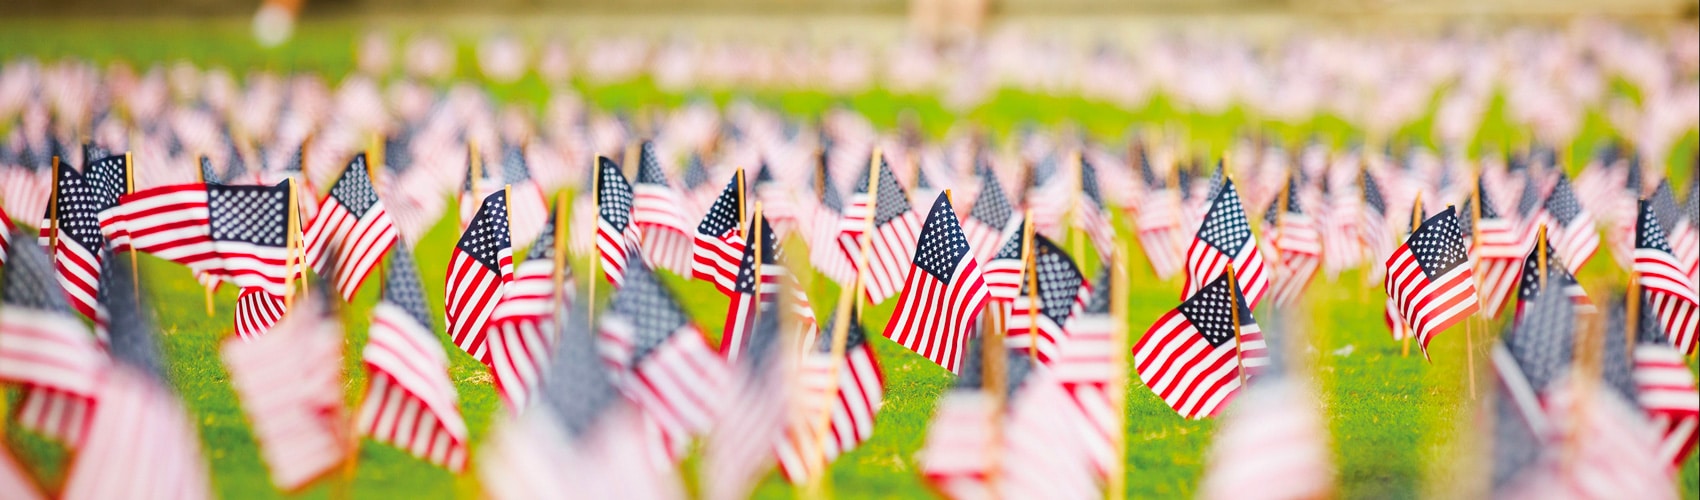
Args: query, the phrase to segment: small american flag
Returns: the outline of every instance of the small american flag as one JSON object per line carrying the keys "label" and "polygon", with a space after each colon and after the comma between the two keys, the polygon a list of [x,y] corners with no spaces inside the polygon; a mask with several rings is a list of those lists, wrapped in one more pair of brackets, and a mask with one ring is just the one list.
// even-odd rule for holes
{"label": "small american flag", "polygon": [[1672,253],[1680,267],[1684,269],[1692,281],[1700,278],[1695,273],[1696,260],[1700,258],[1700,234],[1697,234],[1694,225],[1695,219],[1689,213],[1700,208],[1700,199],[1691,191],[1688,207],[1682,207],[1677,204],[1668,180],[1662,180],[1649,200],[1653,206],[1655,215],[1663,228],[1671,246]]}
{"label": "small american flag", "polygon": [[692,254],[694,247],[694,239],[686,234],[688,230],[685,199],[667,180],[657,158],[653,141],[644,141],[640,149],[639,163],[635,185],[631,188],[634,199],[631,205],[631,224],[636,226],[640,234],[641,247],[647,262],[653,267],[689,275],[692,271]]}
{"label": "small american flag", "polygon": [[1639,333],[1633,354],[1633,376],[1636,399],[1652,421],[1654,426],[1663,432],[1658,453],[1673,467],[1679,467],[1696,446],[1700,419],[1700,400],[1695,399],[1696,387],[1695,377],[1686,364],[1683,355],[1671,347],[1652,317],[1643,313]]}
{"label": "small american flag", "polygon": [[99,213],[118,204],[119,198],[128,192],[128,164],[125,155],[107,157],[89,163],[81,173],[64,166],[58,169],[55,204],[57,218],[49,234],[57,234],[57,248],[53,249],[56,273],[74,309],[92,320],[95,316],[96,302],[95,296],[101,274],[100,252],[106,248],[106,241],[99,227]]}
{"label": "small american flag", "polygon": [[285,491],[296,491],[351,457],[352,451],[343,400],[342,353],[344,342],[341,326],[333,313],[328,313],[323,299],[309,298],[298,304],[266,335],[252,341],[226,340],[221,352],[231,375],[231,380],[260,445],[261,454],[270,468],[273,483]]}
{"label": "small american flag", "polygon": [[1111,397],[1109,383],[1117,375],[1112,359],[1113,351],[1121,348],[1112,341],[1117,319],[1111,316],[1110,266],[1105,266],[1094,285],[1083,285],[1082,291],[1087,297],[1085,307],[1066,325],[1067,341],[1060,344],[1058,356],[1048,364],[1090,424],[1079,428],[1085,448],[1101,478],[1105,480],[1121,457],[1115,455],[1116,434],[1121,432],[1116,408]]}
{"label": "small american flag", "polygon": [[[307,262],[329,281],[328,285],[334,286],[344,300],[351,300],[370,273],[398,239],[399,233],[374,188],[368,171],[366,154],[362,153],[355,156],[332,186],[329,195],[320,202],[317,215],[308,226],[304,238]],[[335,276],[330,275],[326,266],[327,259],[335,259],[338,263]]]}
{"label": "small american flag", "polygon": [[744,205],[741,173],[732,178],[710,207],[697,227],[695,234],[691,273],[692,278],[712,282],[723,294],[732,295],[738,267],[738,259],[744,252],[744,243],[739,231],[740,217]]}
{"label": "small american flag", "polygon": [[633,221],[633,192],[617,164],[605,157],[599,157],[596,181],[597,232],[596,245],[599,251],[602,268],[608,281],[616,287],[620,287],[624,283],[626,268],[642,237]]}
{"label": "small american flag", "polygon": [[238,337],[245,340],[255,339],[262,335],[278,322],[284,314],[286,304],[284,298],[256,287],[243,288],[239,293],[233,317],[233,328]]}
{"label": "small american flag", "polygon": [[1399,316],[1408,321],[1426,357],[1426,347],[1435,335],[1479,310],[1479,303],[1466,249],[1454,208],[1450,207],[1421,224],[1386,261],[1388,272],[1385,282],[1385,290],[1398,306]]}
{"label": "small american flag", "polygon": [[549,201],[537,179],[532,174],[526,154],[526,149],[522,144],[508,143],[502,147],[502,177],[509,191],[510,217],[510,230],[514,247],[524,247],[536,241],[540,230],[551,213]]}
{"label": "small american flag", "polygon": [[969,254],[970,250],[947,195],[941,194],[936,200],[919,235],[912,262],[894,313],[883,335],[953,372],[959,371],[967,339],[972,333],[987,296],[987,288],[975,261]]}
{"label": "small american flag", "polygon": [[[1471,243],[1475,256],[1479,261],[1477,270],[1480,274],[1483,305],[1490,317],[1497,317],[1512,292],[1517,286],[1519,265],[1530,249],[1521,246],[1522,242],[1511,221],[1501,216],[1487,189],[1479,177],[1476,188],[1480,204],[1479,208],[1474,207],[1473,202],[1466,202],[1465,209],[1469,213],[1460,221],[1466,228],[1465,233],[1473,234]],[[1466,222],[1463,219],[1477,219],[1473,222]]]}
{"label": "small american flag", "polygon": [[1331,496],[1335,478],[1327,422],[1319,410],[1320,404],[1306,383],[1296,377],[1287,376],[1281,354],[1273,355],[1271,367],[1234,402],[1223,416],[1211,443],[1199,497],[1210,500],[1261,498],[1325,498]]}
{"label": "small american flag", "polygon": [[1381,189],[1375,177],[1366,170],[1360,173],[1364,209],[1359,227],[1359,235],[1375,261],[1382,261],[1395,247],[1393,233],[1387,224],[1388,208]]}
{"label": "small american flag", "polygon": [[[880,303],[897,294],[905,279],[908,265],[913,258],[918,236],[922,230],[920,218],[913,210],[905,192],[882,157],[877,169],[877,199],[869,200],[867,188],[869,175],[863,175],[840,226],[839,245],[848,261],[864,265],[867,298],[873,303]],[[867,262],[863,262],[859,239],[870,227]],[[872,224],[868,223],[870,211]]]}
{"label": "small american flag", "polygon": [[534,318],[552,316],[556,310],[552,301],[572,295],[573,278],[571,266],[565,266],[560,269],[562,282],[560,289],[554,289],[555,274],[557,270],[555,260],[557,256],[556,241],[557,231],[561,229],[556,220],[558,212],[551,212],[540,231],[539,236],[527,251],[525,259],[516,265],[512,281],[508,285],[501,300],[493,314],[493,321],[513,317]]}
{"label": "small american flag", "polygon": [[500,191],[488,196],[453,250],[446,276],[446,312],[447,330],[456,345],[470,355],[488,365],[491,361],[486,343],[487,323],[504,295],[504,290],[513,279],[513,254],[509,231],[508,207],[505,193]]}
{"label": "small american flag", "polygon": [[1060,346],[1067,343],[1065,328],[1079,310],[1083,308],[1090,291],[1080,270],[1067,253],[1043,236],[1034,234],[1032,251],[1033,267],[1030,275],[1021,280],[1020,289],[1008,309],[1006,347],[1033,355],[1040,362],[1049,365],[1060,355]]}
{"label": "small american flag", "polygon": [[[810,252],[810,264],[823,275],[841,286],[851,286],[857,274],[854,261],[840,246],[838,239],[845,228],[840,225],[848,223],[842,198],[826,168],[825,160],[823,156],[815,175],[819,183],[818,201],[814,204],[811,228],[803,230]],[[865,222],[853,228],[858,236],[865,228]]]}
{"label": "small american flag", "polygon": [[403,246],[395,249],[390,258],[379,304],[373,309],[368,341],[361,354],[369,376],[366,393],[355,420],[359,432],[377,441],[403,449],[412,455],[457,473],[463,470],[467,456],[468,430],[457,406],[458,395],[448,376],[449,360],[439,340],[433,332],[429,311],[411,253]]}
{"label": "small american flag", "polygon": [[1298,191],[1300,185],[1295,175],[1289,178],[1285,190],[1285,211],[1282,210],[1281,195],[1272,200],[1270,209],[1266,211],[1265,222],[1272,229],[1266,233],[1273,249],[1278,253],[1280,268],[1273,281],[1275,304],[1278,308],[1296,303],[1315,276],[1323,255],[1322,234],[1317,221],[1304,211]]}
{"label": "small american flag", "polygon": [[1577,309],[1583,312],[1593,312],[1594,308],[1590,299],[1575,277],[1565,268],[1560,257],[1549,249],[1546,255],[1547,275],[1543,278],[1540,272],[1539,248],[1531,249],[1521,264],[1518,285],[1518,298],[1515,317],[1520,322],[1525,316],[1525,311],[1529,305],[1534,304],[1541,293],[1549,286],[1559,287]]}
{"label": "small american flag", "polygon": [[622,390],[657,428],[660,449],[676,460],[691,436],[705,433],[717,419],[730,375],[724,359],[707,344],[699,330],[690,322],[674,296],[635,254],[626,265],[626,284],[614,297],[602,322],[599,343],[603,358],[617,369],[617,382]]}
{"label": "small american flag", "polygon": [[[1133,363],[1145,385],[1183,417],[1197,419],[1211,416],[1239,390],[1243,371],[1250,371],[1265,364],[1262,334],[1242,293],[1223,273],[1177,307],[1157,320],[1133,348]],[[1234,328],[1237,318],[1238,330]]]}
{"label": "small american flag", "polygon": [[1573,335],[1575,311],[1566,300],[1555,295],[1542,295],[1528,306],[1531,313],[1526,320],[1520,320],[1503,339],[1495,344],[1491,357],[1502,394],[1497,398],[1496,419],[1493,431],[1493,482],[1496,493],[1524,488],[1528,478],[1538,474],[1541,455],[1546,452],[1546,442],[1554,427],[1541,403],[1545,392],[1569,366],[1575,344]]}
{"label": "small american flag", "polygon": [[1676,219],[1676,223],[1670,235],[1673,240],[1673,252],[1680,262],[1687,266],[1687,275],[1700,286],[1700,176],[1689,186],[1687,201]]}
{"label": "small american flag", "polygon": [[1012,231],[1020,225],[1020,219],[1015,216],[1013,209],[994,173],[990,168],[982,168],[977,176],[981,182],[979,194],[966,220],[962,222],[963,231],[974,253],[974,260],[984,262],[990,260],[999,249],[1001,244]]}
{"label": "small american flag", "polygon": [[107,360],[95,337],[74,315],[54,278],[47,254],[33,241],[17,232],[11,261],[0,283],[0,381],[18,384],[26,389],[26,397],[19,405],[17,417],[21,426],[59,440],[74,448],[82,443]]}
{"label": "small american flag", "polygon": [[[832,337],[820,335],[804,354],[797,377],[801,401],[793,415],[790,428],[777,452],[780,468],[792,483],[803,483],[823,471],[812,469],[814,454],[819,453],[823,466],[870,438],[873,431],[876,417],[883,404],[884,379],[875,354],[859,321],[846,318],[851,322],[847,327],[844,358],[838,367],[836,384],[830,379],[833,368],[831,359]],[[818,435],[817,426],[823,417],[827,419],[826,435]],[[826,331],[834,330],[836,318],[827,324]],[[848,318],[857,317],[853,311]]]}
{"label": "small american flag", "polygon": [[1269,285],[1264,259],[1253,236],[1237,191],[1232,180],[1227,180],[1211,203],[1209,210],[1188,250],[1186,259],[1187,279],[1183,292],[1183,298],[1193,295],[1214,277],[1222,274],[1231,265],[1240,288],[1250,301],[1249,308],[1255,309]]}
{"label": "small american flag", "polygon": [[571,266],[562,266],[560,289],[555,287],[557,214],[551,214],[540,235],[516,270],[493,314],[487,338],[496,388],[510,409],[520,411],[528,407],[544,375],[553,342],[551,322],[559,305],[568,303],[572,296]]}
{"label": "small american flag", "polygon": [[1108,259],[1115,254],[1117,246],[1115,239],[1115,231],[1100,190],[1097,170],[1083,158],[1080,162],[1080,181],[1081,194],[1076,197],[1076,215],[1073,225],[1086,232],[1100,258]]}
{"label": "small american flag", "polygon": [[[791,406],[788,365],[785,354],[792,351],[783,347],[786,342],[780,324],[780,310],[768,306],[759,312],[732,367],[731,383],[724,414],[707,439],[703,480],[706,498],[717,499],[746,498],[763,473],[773,465],[773,449],[783,441],[788,410]],[[771,234],[771,230],[764,227],[762,233]]]}
{"label": "small american flag", "polygon": [[1634,272],[1639,286],[1646,299],[1646,310],[1656,318],[1676,349],[1690,355],[1696,351],[1696,337],[1700,330],[1700,301],[1696,297],[1695,284],[1686,274],[1671,251],[1669,242],[1650,205],[1645,199],[1639,203],[1635,253]]}
{"label": "small american flag", "polygon": [[[132,270],[124,262],[107,270],[113,279],[101,305],[110,318],[112,366],[105,371],[84,445],[67,467],[62,499],[165,498],[192,500],[212,498],[209,477],[193,415],[178,400],[165,376],[165,368],[157,339],[130,278]],[[339,386],[330,390],[340,398]]]}
{"label": "small american flag", "polygon": [[[987,261],[983,273],[983,278],[987,286],[989,298],[998,304],[1009,304],[1020,294],[1026,278],[1026,264],[1024,260],[1026,249],[1024,248],[1027,222],[1024,218],[1018,218],[1013,221],[1013,229],[1005,233],[1002,245]],[[1042,236],[1034,234],[1035,241]]]}
{"label": "small american flag", "polygon": [[[743,245],[745,249],[742,253],[730,302],[725,316],[726,320],[719,350],[728,361],[735,361],[742,356],[759,318],[758,311],[772,309],[778,301],[780,281],[787,276],[778,259],[778,240],[766,218],[763,214],[755,219],[755,224]],[[756,238],[760,238],[760,285],[756,275],[758,265],[755,260]]]}
{"label": "small american flag", "polygon": [[1568,177],[1561,173],[1546,200],[1537,219],[1543,222],[1552,222],[1551,229],[1556,250],[1566,263],[1569,271],[1573,273],[1582,267],[1598,250],[1600,238],[1593,215],[1586,211],[1577,200],[1569,182]]}
{"label": "small american flag", "polygon": [[240,288],[257,287],[279,296],[284,294],[286,277],[289,201],[287,184],[272,186],[236,186],[185,184],[150,189],[123,196],[118,204],[100,213],[101,229],[116,252],[130,250],[142,251],[185,265],[198,272],[230,281]]}
{"label": "small american flag", "polygon": [[1181,248],[1182,213],[1180,194],[1178,189],[1160,187],[1153,189],[1148,188],[1144,201],[1140,204],[1135,223],[1141,247],[1159,280],[1166,280],[1183,269],[1184,261]]}

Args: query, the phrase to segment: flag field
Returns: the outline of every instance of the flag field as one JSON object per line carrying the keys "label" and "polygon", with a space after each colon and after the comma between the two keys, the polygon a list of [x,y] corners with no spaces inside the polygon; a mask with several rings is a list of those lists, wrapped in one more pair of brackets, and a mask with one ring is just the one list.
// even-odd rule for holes
{"label": "flag field", "polygon": [[[1457,457],[1481,457],[1472,433],[1481,421],[1467,389],[1463,331],[1438,337],[1431,346],[1432,364],[1418,354],[1403,357],[1381,323],[1384,298],[1379,281],[1367,284],[1361,270],[1317,280],[1297,303],[1310,319],[1312,372],[1330,433],[1342,498],[1447,497],[1459,481],[1486,482],[1485,465]],[[215,494],[223,498],[284,498],[273,486],[218,349],[231,328],[236,289],[221,287],[214,316],[206,315],[202,289],[188,268],[142,254],[139,271],[162,337],[168,376],[185,403],[200,434]],[[245,21],[210,23],[215,29],[191,34],[166,22],[142,21],[135,28],[98,20],[48,27],[0,20],[0,61],[27,55],[47,59],[76,54],[102,64],[121,58],[141,68],[187,56],[203,66],[224,65],[239,77],[249,68],[314,71],[334,78],[352,67],[351,50],[359,26],[306,24],[291,46],[264,52],[247,39]],[[1325,116],[1294,124],[1279,124],[1248,116],[1239,107],[1207,115],[1176,110],[1161,96],[1141,110],[1123,110],[1079,98],[1043,96],[1006,91],[982,107],[957,116],[926,96],[904,96],[878,90],[844,98],[809,92],[758,91],[747,97],[792,113],[807,114],[838,104],[856,107],[881,127],[890,127],[901,109],[916,109],[927,131],[938,134],[956,120],[973,120],[1001,133],[1025,121],[1076,124],[1095,136],[1117,136],[1136,122],[1189,122],[1198,146],[1222,150],[1244,126],[1264,127],[1284,136],[1343,140],[1355,133],[1345,121]],[[934,407],[951,382],[950,372],[882,336],[869,336],[886,375],[886,398],[871,439],[831,464],[829,482],[842,498],[912,497],[926,494],[917,460]],[[472,439],[468,474],[454,475],[395,448],[363,439],[352,477],[340,471],[294,496],[306,498],[339,498],[344,488],[356,498],[473,498],[483,494],[476,472],[481,446],[502,406],[486,366],[452,345],[437,317],[436,332],[450,358],[450,371]],[[1190,498],[1195,496],[1215,420],[1184,420],[1143,386],[1129,368],[1127,388],[1125,475],[1129,498]],[[1144,260],[1127,219],[1114,215],[1118,246],[1130,252],[1129,346],[1173,305],[1183,277],[1159,281]],[[366,286],[339,311],[347,327],[345,400],[356,409],[368,383],[360,354],[379,287]],[[443,310],[445,273],[459,229],[452,211],[429,231],[414,248],[430,308]],[[673,95],[643,81],[578,89],[596,105],[611,108],[676,105],[698,94],[726,103],[733,91]],[[12,426],[2,439],[52,492],[63,485],[66,448]],[[710,340],[716,346],[728,300],[710,284],[659,271]],[[1476,141],[1484,145],[1505,142],[1526,135],[1506,125],[1504,99],[1495,99]],[[1609,259],[1594,258],[1576,274],[1593,294],[1627,279]],[[533,75],[517,83],[490,87],[496,98],[535,105],[547,99],[548,89]],[[840,290],[817,274],[809,291],[820,318],[827,318]],[[1700,496],[1700,464],[1690,455],[1678,476],[1684,498]],[[774,471],[756,489],[756,498],[792,498],[797,492]],[[1587,145],[1611,132],[1601,110],[1589,112],[1578,140]],[[1502,323],[1473,320],[1477,355],[1486,353]],[[868,332],[882,331],[898,300],[890,300],[863,315]],[[686,460],[683,475],[694,492],[701,451],[699,444]],[[1691,130],[1670,157],[1685,162],[1694,157],[1696,138]],[[18,404],[22,391],[7,387],[3,401],[8,412]],[[1693,171],[1670,169],[1673,184],[1686,186]],[[603,287],[594,296],[603,301],[612,293],[601,279],[577,279]],[[463,56],[459,74],[471,79],[476,71]],[[570,257],[577,273],[585,269],[585,255]],[[106,30],[103,44],[88,42],[95,30]],[[1412,127],[1432,129],[1433,112]],[[1490,375],[1478,369],[1478,383],[1488,383]],[[315,276],[310,286],[326,286]]]}

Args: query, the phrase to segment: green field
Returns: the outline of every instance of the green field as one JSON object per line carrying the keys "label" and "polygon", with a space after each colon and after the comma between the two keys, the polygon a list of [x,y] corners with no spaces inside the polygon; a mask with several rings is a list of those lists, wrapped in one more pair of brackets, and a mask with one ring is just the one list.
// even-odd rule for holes
{"label": "green field", "polygon": [[[1309,346],[1304,349],[1331,431],[1341,497],[1357,498],[1455,497],[1486,485],[1483,438],[1474,432],[1483,420],[1467,392],[1466,329],[1456,328],[1434,341],[1432,364],[1417,354],[1403,357],[1381,323],[1382,292],[1354,271],[1331,282],[1320,277],[1300,307]],[[926,96],[893,95],[879,90],[847,97],[798,92],[666,94],[643,81],[602,87],[574,84],[592,103],[605,108],[665,107],[703,96],[723,103],[738,96],[804,116],[834,105],[854,106],[880,126],[891,126],[899,110],[914,109],[934,135],[962,119],[1002,132],[1020,123],[1076,124],[1099,138],[1117,138],[1132,126],[1177,123],[1189,128],[1200,151],[1220,151],[1239,130],[1263,129],[1292,140],[1314,135],[1337,144],[1359,138],[1358,132],[1338,117],[1319,117],[1306,123],[1275,123],[1236,109],[1217,115],[1190,114],[1159,98],[1142,110],[1124,110],[1086,100],[1004,92],[986,106],[957,117]],[[119,58],[140,66],[187,57],[204,65],[322,73],[334,78],[351,69],[353,40],[361,28],[351,23],[308,23],[292,44],[277,50],[260,50],[247,38],[243,22],[69,22],[0,20],[0,61],[26,56],[50,59],[75,55],[104,63]],[[211,318],[204,313],[200,288],[184,267],[144,256],[141,273],[156,312],[174,385],[194,414],[218,494],[231,499],[281,496],[271,485],[216,349],[230,329],[235,293],[227,287],[218,294],[219,309]],[[924,496],[916,459],[932,409],[951,379],[945,371],[885,339],[872,339],[887,376],[887,395],[872,440],[833,464],[831,478],[835,490],[848,498]],[[1214,422],[1179,419],[1130,373],[1126,424],[1128,497],[1191,497],[1199,479]],[[414,459],[397,449],[364,441],[354,477],[333,476],[298,494],[303,497],[413,498],[474,497],[481,491],[474,470],[458,477]],[[446,343],[454,362],[451,371],[476,448],[499,415],[499,400],[482,365]],[[1130,342],[1176,302],[1180,282],[1155,280],[1123,226],[1123,246],[1131,253]],[[456,234],[454,223],[444,221],[426,234],[416,251],[431,306],[441,309],[445,268]],[[375,287],[369,287],[342,310],[348,328],[346,397],[351,407],[357,404],[366,382],[359,358]],[[50,489],[62,482],[65,449],[18,430],[5,434],[5,441]],[[719,333],[726,300],[706,284],[675,279],[671,282],[705,332]],[[1506,123],[1501,98],[1494,106],[1476,146],[1523,143],[1528,134]],[[534,76],[515,84],[489,87],[499,99],[537,106],[546,99],[550,88]],[[1580,272],[1580,279],[1597,295],[1625,279],[1604,254]],[[1597,111],[1590,115],[1578,144],[1591,144],[1614,134]],[[1691,498],[1700,492],[1700,469],[1692,457],[1681,470],[1682,494]],[[1473,329],[1475,360],[1480,364],[1498,325]],[[756,493],[763,498],[791,497],[796,490],[770,476]],[[1431,117],[1404,129],[1399,139],[1425,144]],[[870,329],[883,328],[890,302],[864,315]],[[813,302],[822,309],[835,300],[837,289],[823,284]],[[462,48],[460,75],[476,79],[469,48]],[[1691,158],[1695,140],[1691,131],[1673,158]],[[1488,373],[1479,365],[1475,376],[1484,393],[1492,386]],[[697,460],[686,461],[686,477],[695,476]],[[1690,175],[1683,166],[1672,173],[1683,181]]]}

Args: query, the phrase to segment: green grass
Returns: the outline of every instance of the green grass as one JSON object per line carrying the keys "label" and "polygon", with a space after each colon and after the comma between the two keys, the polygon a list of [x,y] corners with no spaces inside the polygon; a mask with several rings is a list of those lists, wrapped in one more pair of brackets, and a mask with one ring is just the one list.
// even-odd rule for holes
{"label": "green grass", "polygon": [[[1479,390],[1490,388],[1482,357],[1499,326],[1449,330],[1431,345],[1433,363],[1414,352],[1404,357],[1381,323],[1382,292],[1354,271],[1331,281],[1320,277],[1299,310],[1308,366],[1330,429],[1341,497],[1357,498],[1457,496],[1485,485],[1477,424],[1484,421],[1468,394],[1465,338],[1473,338]],[[1003,91],[982,107],[957,116],[927,97],[874,90],[849,97],[794,91],[664,93],[645,81],[603,86],[573,83],[594,105],[607,109],[666,107],[702,97],[721,104],[740,97],[805,117],[832,106],[854,106],[883,128],[894,125],[900,112],[911,110],[934,136],[963,120],[1002,134],[1024,123],[1052,126],[1071,124],[1099,138],[1119,137],[1131,126],[1183,125],[1198,151],[1222,151],[1241,130],[1264,130],[1291,142],[1314,136],[1337,145],[1363,136],[1340,117],[1322,116],[1300,123],[1280,123],[1258,118],[1239,106],[1214,116],[1188,112],[1160,95],[1142,109],[1125,110],[1090,100]],[[364,28],[349,21],[312,21],[302,27],[294,43],[269,51],[253,46],[241,21],[11,21],[0,21],[0,61],[29,56],[48,60],[75,55],[102,64],[121,59],[142,66],[181,59],[233,68],[239,78],[250,68],[319,72],[333,79],[351,70],[353,40]],[[287,497],[272,487],[217,350],[230,329],[234,291],[221,290],[215,315],[205,315],[201,290],[185,268],[145,256],[140,270],[155,308],[173,384],[194,414],[219,495],[231,498]],[[871,339],[887,377],[886,400],[871,440],[832,464],[830,484],[845,497],[912,497],[926,494],[915,462],[934,406],[951,379],[942,369],[884,338]],[[1126,420],[1128,497],[1133,498],[1182,498],[1192,496],[1201,475],[1214,421],[1188,421],[1178,417],[1129,373]],[[299,497],[416,498],[477,497],[480,491],[475,470],[457,477],[387,446],[364,441],[352,481],[339,474],[293,495]],[[482,366],[443,339],[475,449],[500,416],[499,401]],[[1134,340],[1177,301],[1179,281],[1157,281],[1124,233],[1123,245],[1132,255],[1129,327]],[[49,489],[58,489],[68,454],[63,448],[21,430],[5,434],[5,442]],[[444,273],[457,228],[447,218],[424,237],[416,252],[430,305],[442,307]],[[346,397],[351,408],[357,405],[366,381],[359,360],[375,286],[370,287],[342,310],[348,328]],[[707,284],[668,278],[703,331],[718,337],[727,301]],[[1502,100],[1496,100],[1473,147],[1480,150],[1528,137],[1506,119]],[[533,75],[512,85],[486,85],[499,100],[537,106],[549,97],[551,87]],[[1579,273],[1593,293],[1625,279],[1604,254]],[[1614,134],[1597,110],[1590,112],[1577,144],[1589,145]],[[1700,490],[1700,466],[1691,458],[1681,470],[1682,493],[1691,498]],[[1429,145],[1430,115],[1390,139]],[[794,496],[797,491],[772,475],[755,492],[761,499]],[[815,306],[826,312],[839,290],[815,275]],[[883,329],[891,304],[867,310],[865,317],[869,329]],[[1672,157],[1691,157],[1696,137],[1690,132]],[[465,53],[457,75],[477,78]],[[699,460],[691,458],[683,469],[689,483]],[[1680,181],[1690,175],[1684,167],[1671,172]],[[16,390],[7,390],[8,404],[16,404]]]}

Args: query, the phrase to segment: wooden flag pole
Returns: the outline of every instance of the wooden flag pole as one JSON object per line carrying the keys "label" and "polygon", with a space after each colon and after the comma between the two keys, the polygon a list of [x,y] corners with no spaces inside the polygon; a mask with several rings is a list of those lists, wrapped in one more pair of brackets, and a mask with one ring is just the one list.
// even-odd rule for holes
{"label": "wooden flag pole", "polygon": [[[125,194],[134,194],[134,173],[135,167],[132,154],[128,150],[125,154],[125,167],[126,183]],[[137,250],[132,246],[129,252],[129,257],[131,265],[131,269],[133,290],[138,298],[140,297],[139,272],[139,268],[137,264]]]}
{"label": "wooden flag pole", "polygon": [[567,266],[566,258],[567,246],[567,234],[566,229],[568,198],[566,190],[557,192],[554,211],[554,236],[552,261],[553,259],[553,270],[551,294],[559,305],[564,298],[561,293],[565,281]]}
{"label": "wooden flag pole", "polygon": [[1125,497],[1126,482],[1125,457],[1127,444],[1124,429],[1127,410],[1126,388],[1128,352],[1128,311],[1129,279],[1126,252],[1115,252],[1111,288],[1111,312],[1114,324],[1111,331],[1111,352],[1112,370],[1108,379],[1108,389],[1114,411],[1112,439],[1113,456],[1109,475],[1106,499],[1117,500]]}
{"label": "wooden flag pole", "polygon": [[[740,222],[746,220],[745,207],[746,201],[745,178],[745,173],[744,169],[740,167],[735,172],[737,188],[737,215]],[[740,237],[746,236],[743,224],[737,224]]]}
{"label": "wooden flag pole", "polygon": [[1543,289],[1547,283],[1548,262],[1547,264],[1549,250],[1547,246],[1547,227],[1544,223],[1538,226],[1537,235],[1537,254],[1536,258],[1539,275],[1537,277],[1538,282]]}
{"label": "wooden flag pole", "polygon": [[1230,314],[1235,342],[1237,370],[1241,389],[1247,386],[1247,376],[1245,372],[1244,360],[1240,334],[1241,319],[1239,315],[1239,298],[1237,281],[1234,274],[1233,265],[1225,266],[1228,278]]}
{"label": "wooden flag pole", "polygon": [[[215,294],[217,287],[218,281],[213,280],[209,283],[203,284],[206,315],[212,318],[215,314]],[[197,183],[205,184],[206,180],[203,170],[197,162],[194,170]],[[191,272],[198,280],[204,273]],[[197,158],[204,157],[204,154],[196,155]]]}
{"label": "wooden flag pole", "polygon": [[1289,170],[1278,195],[1276,210],[1274,217],[1274,229],[1276,233],[1270,240],[1270,246],[1273,251],[1273,281],[1282,279],[1285,270],[1280,242],[1282,238],[1280,232],[1285,212],[1289,210],[1289,196],[1291,195],[1292,175]]}
{"label": "wooden flag pole", "polygon": [[1641,288],[1639,284],[1639,273],[1632,269],[1630,273],[1630,279],[1628,283],[1626,302],[1626,322],[1625,331],[1628,353],[1634,353],[1640,324],[1639,318],[1640,312]]}
{"label": "wooden flag pole", "polygon": [[[849,293],[840,293],[833,317],[834,323],[830,333],[829,370],[833,399],[838,394],[837,382],[844,363],[844,354],[847,349],[848,328],[851,321],[859,321],[859,318],[851,318],[853,301],[863,294],[863,273],[857,273],[854,279]],[[824,487],[827,479],[825,449],[831,422],[831,413],[830,406],[823,406],[818,414],[814,415],[813,428],[813,435],[815,442],[812,452],[809,470],[816,474],[807,487],[806,496],[810,498],[823,498],[831,496]],[[860,249],[865,253],[867,248],[867,238],[859,238]],[[807,352],[813,352],[811,346]]]}
{"label": "wooden flag pole", "polygon": [[[298,222],[296,211],[286,205],[286,251],[285,274],[285,309],[292,309],[294,297],[296,251],[297,243],[295,238]],[[291,178],[287,180],[287,200],[293,200],[296,195],[295,179]]]}
{"label": "wooden flag pole", "polygon": [[60,184],[59,180],[61,167],[59,156],[53,156],[51,166],[51,183],[50,196],[48,202],[48,226],[52,229],[49,241],[48,254],[51,258],[56,255],[58,245],[59,231],[57,204]]}
{"label": "wooden flag pole", "polygon": [[[468,159],[469,163],[468,184],[469,191],[465,196],[470,197],[475,204],[480,203],[479,188],[480,181],[483,176],[483,167],[477,141],[468,141]],[[469,224],[466,215],[457,215],[460,219],[460,228],[464,231]],[[472,216],[476,218],[476,207]]]}
{"label": "wooden flag pole", "polygon": [[[1410,232],[1413,234],[1420,227],[1421,221],[1421,216],[1424,210],[1422,208],[1422,191],[1419,190],[1414,198],[1411,211],[1411,217]],[[1408,357],[1410,344],[1412,339],[1415,335],[1414,329],[1410,320],[1401,313],[1400,318],[1408,332],[1403,340],[1402,347],[1402,357]]]}
{"label": "wooden flag pole", "polygon": [[1083,161],[1081,152],[1077,150],[1071,155],[1076,174],[1076,189],[1072,190],[1070,203],[1067,212],[1065,228],[1070,234],[1071,246],[1075,256],[1081,262],[1081,270],[1084,275],[1086,262],[1083,232],[1078,226],[1078,220],[1081,216],[1079,212],[1084,190],[1085,163]]}
{"label": "wooden flag pole", "polygon": [[866,234],[873,234],[876,229],[875,218],[877,211],[879,180],[883,172],[880,167],[884,152],[877,147],[870,158],[869,175],[867,190]]}
{"label": "wooden flag pole", "polygon": [[1007,391],[1007,384],[1005,366],[1006,354],[1004,344],[1005,332],[984,332],[982,346],[982,389],[991,406],[991,437],[986,455],[985,483],[991,498],[998,499],[1002,497],[999,487],[1003,442],[1005,395]]}
{"label": "wooden flag pole", "polygon": [[[1023,286],[1027,284],[1032,277],[1032,283],[1036,288],[1037,282],[1033,271],[1036,258],[1033,251],[1035,233],[1031,209],[1026,209],[1024,213],[1024,222],[1022,232],[1022,249],[1021,256],[1023,268],[1022,273]],[[1032,330],[1036,325],[1036,292],[1029,286],[1029,305],[1027,312],[1030,321],[1029,344],[1027,348],[1028,357],[1032,360],[1037,361],[1036,342]]]}

